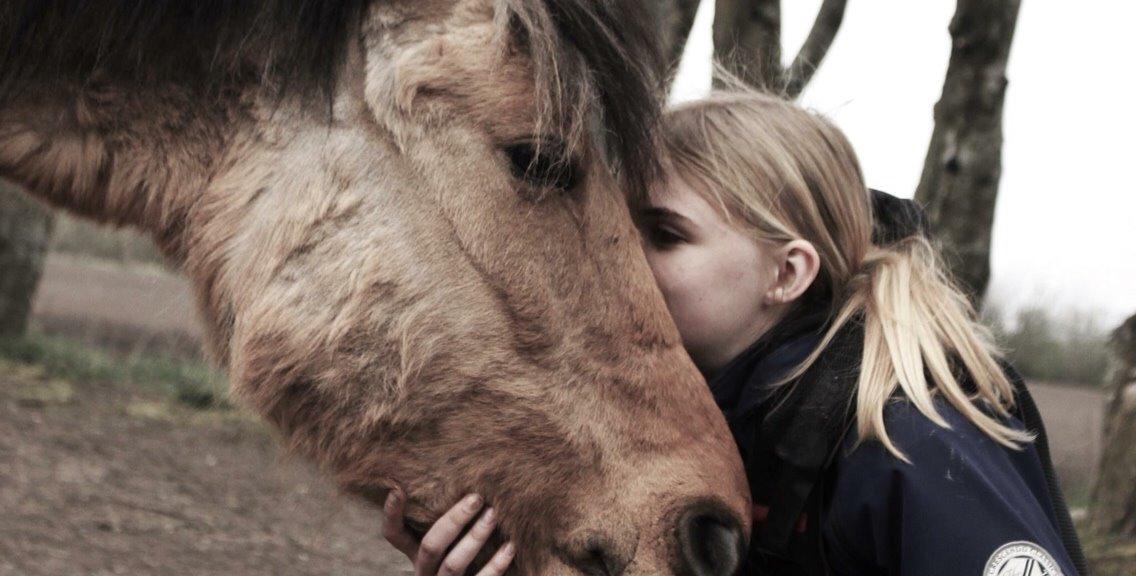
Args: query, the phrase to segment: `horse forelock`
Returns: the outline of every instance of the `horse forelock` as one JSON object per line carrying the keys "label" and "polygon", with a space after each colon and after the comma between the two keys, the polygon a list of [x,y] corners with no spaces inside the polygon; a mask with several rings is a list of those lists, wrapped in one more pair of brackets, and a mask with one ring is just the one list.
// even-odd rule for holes
{"label": "horse forelock", "polygon": [[620,173],[630,195],[639,199],[658,172],[655,137],[661,103],[663,67],[650,17],[643,2],[622,0],[502,0],[509,13],[508,23],[513,37],[530,55],[534,68],[539,128],[558,130],[571,141],[588,134],[594,146],[602,152],[610,167]]}

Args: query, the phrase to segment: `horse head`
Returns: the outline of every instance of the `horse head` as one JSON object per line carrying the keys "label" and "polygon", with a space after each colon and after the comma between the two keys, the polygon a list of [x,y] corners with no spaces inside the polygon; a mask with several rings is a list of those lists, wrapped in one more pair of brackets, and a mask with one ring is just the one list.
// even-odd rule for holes
{"label": "horse head", "polygon": [[517,542],[517,573],[729,575],[738,565],[749,522],[746,482],[731,437],[701,377],[688,359],[647,266],[628,206],[652,176],[658,81],[649,22],[636,2],[579,0],[178,1],[146,6],[108,0],[10,0],[0,15],[0,172],[48,202],[103,221],[145,229],[193,281],[207,325],[211,355],[229,372],[234,396],[275,425],[291,448],[316,460],[348,491],[379,503],[394,486],[406,492],[409,523],[422,530],[465,493],[477,492],[499,511],[501,537]]}

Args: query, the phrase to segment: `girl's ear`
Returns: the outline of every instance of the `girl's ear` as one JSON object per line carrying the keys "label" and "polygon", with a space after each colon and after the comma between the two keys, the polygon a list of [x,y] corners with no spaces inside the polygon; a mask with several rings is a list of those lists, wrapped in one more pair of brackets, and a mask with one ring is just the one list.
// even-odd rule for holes
{"label": "girl's ear", "polygon": [[793,240],[780,247],[775,251],[774,256],[777,267],[777,277],[765,295],[766,303],[770,305],[789,304],[805,293],[815,280],[819,272],[820,261],[818,252],[810,242],[803,240]]}

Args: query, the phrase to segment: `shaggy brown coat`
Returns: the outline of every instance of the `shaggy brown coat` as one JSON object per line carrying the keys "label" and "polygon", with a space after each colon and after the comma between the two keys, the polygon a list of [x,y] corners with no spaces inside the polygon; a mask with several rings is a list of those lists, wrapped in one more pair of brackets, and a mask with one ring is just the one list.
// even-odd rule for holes
{"label": "shaggy brown coat", "polygon": [[377,0],[365,2],[183,0],[157,3],[102,0],[9,0],[0,10],[0,173],[48,202],[102,221],[146,229],[195,283],[214,358],[228,370],[235,396],[279,427],[288,445],[320,462],[348,490],[379,502],[393,485],[406,490],[411,523],[423,528],[463,494],[476,490],[501,512],[501,535],[518,542],[517,572],[576,573],[599,561],[607,571],[634,574],[690,572],[676,549],[676,518],[696,505],[748,533],[748,493],[738,458],[721,416],[683,349],[646,265],[622,190],[641,190],[652,173],[657,84],[647,26],[635,2],[571,0]]}

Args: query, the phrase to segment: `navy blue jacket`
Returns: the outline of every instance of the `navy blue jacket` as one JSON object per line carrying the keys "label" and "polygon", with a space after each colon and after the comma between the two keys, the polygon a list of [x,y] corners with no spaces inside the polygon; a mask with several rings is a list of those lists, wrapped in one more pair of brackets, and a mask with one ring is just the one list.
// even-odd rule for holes
{"label": "navy blue jacket", "polygon": [[[789,562],[770,562],[753,546],[745,574],[930,575],[982,574],[1000,547],[1015,542],[1027,542],[1058,565],[1065,576],[1077,574],[1062,543],[1055,511],[1036,446],[1030,443],[1021,450],[1006,448],[985,435],[946,401],[936,398],[935,407],[952,428],[939,427],[900,396],[885,409],[885,425],[891,438],[911,463],[900,460],[875,439],[858,443],[855,431],[844,424],[831,460],[824,465],[789,549],[812,566],[798,570]],[[794,317],[775,329],[708,381],[742,454],[759,519],[765,515],[765,507],[778,502],[785,460],[794,457],[765,437],[787,424],[768,425],[768,417],[785,402],[770,386],[815,349],[824,328],[820,315]],[[842,387],[856,380],[860,352],[858,326],[853,325],[824,352],[817,364],[829,364],[820,373],[842,373]],[[810,370],[795,387],[825,386]],[[1011,418],[1006,423],[1021,430],[1020,421]],[[818,419],[818,428],[835,427]],[[817,418],[805,412],[792,418]],[[755,538],[762,532],[760,522],[755,528]]]}
{"label": "navy blue jacket", "polygon": [[[1057,563],[1065,576],[1076,574],[1057,529],[1057,522],[1036,447],[1029,445],[1020,451],[1007,448],[993,441],[943,399],[937,398],[934,405],[952,429],[940,428],[906,400],[897,401],[885,410],[885,424],[891,438],[911,463],[900,461],[877,441],[868,441],[855,448],[853,434],[845,440],[844,451],[834,464],[832,490],[821,530],[831,572],[838,575],[890,574],[915,576],[982,574],[997,549],[1007,544],[1021,541],[1033,543]],[[1022,424],[1015,420],[1010,423],[1020,429]]]}

